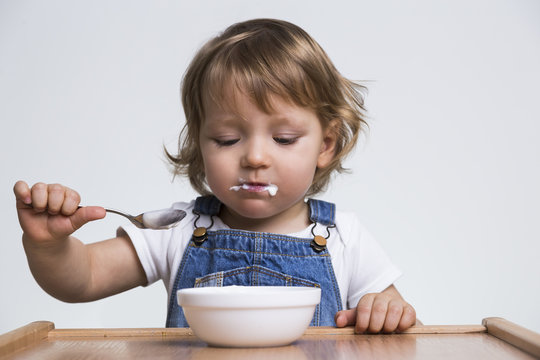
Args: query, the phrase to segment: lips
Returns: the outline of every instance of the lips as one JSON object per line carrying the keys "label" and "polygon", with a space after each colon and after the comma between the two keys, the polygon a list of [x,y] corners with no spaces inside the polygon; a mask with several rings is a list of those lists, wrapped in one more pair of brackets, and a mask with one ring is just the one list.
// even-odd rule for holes
{"label": "lips", "polygon": [[263,183],[241,183],[240,185],[232,186],[229,190],[239,191],[240,190],[245,190],[251,192],[259,192],[266,191],[266,189],[268,185]]}
{"label": "lips", "polygon": [[270,183],[254,182],[246,182],[240,179],[240,184],[235,186],[230,187],[229,190],[238,191],[242,190],[255,193],[268,191],[269,195],[274,197],[277,192],[278,188],[276,185]]}
{"label": "lips", "polygon": [[242,184],[243,189],[245,189],[249,191],[253,191],[257,192],[261,191],[265,191],[268,184],[264,183],[253,182],[248,182]]}

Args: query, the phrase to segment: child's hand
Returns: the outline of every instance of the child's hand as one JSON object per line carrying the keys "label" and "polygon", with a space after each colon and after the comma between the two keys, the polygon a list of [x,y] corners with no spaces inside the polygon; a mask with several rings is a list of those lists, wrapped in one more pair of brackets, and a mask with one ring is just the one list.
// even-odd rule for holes
{"label": "child's hand", "polygon": [[36,245],[51,246],[58,245],[76,230],[90,221],[105,217],[105,209],[98,207],[89,207],[78,209],[80,198],[79,194],[70,188],[57,184],[51,184],[37,183],[30,188],[24,181],[19,181],[13,186],[16,199],[16,206],[20,224],[26,239]]}
{"label": "child's hand", "polygon": [[363,296],[358,303],[356,309],[344,310],[337,313],[335,319],[337,327],[344,327],[350,325],[355,325],[355,333],[377,333],[381,332],[388,333],[404,331],[416,323],[416,314],[414,308],[405,301],[393,285],[380,293],[373,293]]}

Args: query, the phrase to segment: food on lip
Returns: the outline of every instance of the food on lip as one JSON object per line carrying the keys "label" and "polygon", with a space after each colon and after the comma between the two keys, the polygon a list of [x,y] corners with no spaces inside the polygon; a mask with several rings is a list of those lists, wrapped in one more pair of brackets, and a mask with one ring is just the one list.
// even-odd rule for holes
{"label": "food on lip", "polygon": [[269,184],[268,186],[267,184],[267,190],[270,196],[275,196],[278,190],[278,189],[277,185],[273,184]]}
{"label": "food on lip", "polygon": [[274,184],[252,183],[243,182],[241,185],[237,185],[231,187],[228,189],[234,191],[245,190],[253,192],[259,192],[268,191],[269,195],[271,196],[275,196],[278,190],[278,186]]}

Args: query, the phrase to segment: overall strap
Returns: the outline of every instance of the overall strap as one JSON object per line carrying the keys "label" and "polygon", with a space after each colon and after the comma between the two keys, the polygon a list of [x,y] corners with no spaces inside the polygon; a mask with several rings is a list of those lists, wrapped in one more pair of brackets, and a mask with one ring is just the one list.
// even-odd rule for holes
{"label": "overall strap", "polygon": [[221,203],[214,195],[208,195],[206,196],[201,196],[196,199],[193,211],[196,214],[206,215],[210,216],[214,216],[219,214]]}
{"label": "overall strap", "polygon": [[317,223],[328,226],[332,226],[335,225],[335,216],[336,208],[335,204],[328,202],[320,200],[314,199],[309,199],[308,202],[310,212],[309,217],[312,222]]}

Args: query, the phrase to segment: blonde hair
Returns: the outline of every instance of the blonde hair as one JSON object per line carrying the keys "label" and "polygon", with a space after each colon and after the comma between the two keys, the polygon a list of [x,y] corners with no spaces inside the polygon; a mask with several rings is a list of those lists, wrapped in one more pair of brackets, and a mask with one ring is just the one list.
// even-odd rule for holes
{"label": "blonde hair", "polygon": [[181,93],[186,122],[180,134],[178,154],[174,156],[165,150],[174,175],[186,175],[194,189],[201,194],[209,194],[202,155],[199,146],[199,132],[204,116],[204,104],[207,97],[221,104],[226,96],[225,87],[230,86],[245,93],[265,112],[271,112],[271,96],[277,96],[298,106],[310,108],[316,113],[324,130],[330,126],[337,139],[334,157],[329,166],[317,169],[308,196],[321,192],[326,188],[334,171],[343,172],[342,162],[355,146],[360,133],[366,125],[364,102],[365,87],[343,77],[336,69],[322,48],[301,28],[288,22],[274,19],[256,19],[235,24],[227,28],[223,33],[207,42],[194,57],[184,76]]}

